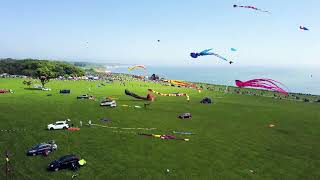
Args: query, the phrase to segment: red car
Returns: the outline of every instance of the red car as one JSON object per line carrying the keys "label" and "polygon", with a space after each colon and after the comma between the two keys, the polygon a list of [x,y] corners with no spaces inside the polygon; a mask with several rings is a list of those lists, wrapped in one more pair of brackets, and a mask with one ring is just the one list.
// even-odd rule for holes
{"label": "red car", "polygon": [[10,93],[10,90],[8,90],[0,89],[0,93]]}

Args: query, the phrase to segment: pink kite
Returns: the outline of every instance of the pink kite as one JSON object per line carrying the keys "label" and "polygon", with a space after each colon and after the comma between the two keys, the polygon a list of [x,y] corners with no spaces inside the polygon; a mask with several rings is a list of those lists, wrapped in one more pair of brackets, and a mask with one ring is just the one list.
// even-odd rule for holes
{"label": "pink kite", "polygon": [[239,80],[236,80],[235,82],[237,86],[241,88],[246,87],[253,87],[265,89],[275,91],[284,94],[286,96],[288,96],[288,92],[279,87],[277,84],[284,86],[283,84],[277,81],[271,79],[267,79],[261,78],[263,79],[254,79],[247,81],[243,82]]}

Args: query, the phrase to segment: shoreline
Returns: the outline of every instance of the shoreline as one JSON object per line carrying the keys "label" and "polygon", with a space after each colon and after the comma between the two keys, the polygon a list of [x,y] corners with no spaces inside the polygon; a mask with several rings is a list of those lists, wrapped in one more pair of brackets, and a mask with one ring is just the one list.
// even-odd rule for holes
{"label": "shoreline", "polygon": [[[227,92],[230,94],[235,94],[236,90],[240,92],[236,94],[251,95],[255,96],[262,93],[265,94],[269,94],[266,96],[267,95],[262,95],[260,96],[266,97],[277,98],[281,98],[289,100],[302,101],[308,97],[309,98],[316,99],[320,99],[320,95],[303,93],[291,92],[287,92],[290,94],[287,98],[277,92],[262,89],[246,88],[240,88],[236,86],[232,86],[228,85],[218,84],[203,82],[197,82],[185,80],[183,80],[183,81],[195,84],[198,86],[207,86],[211,87],[213,86],[219,89],[214,91],[225,92],[226,87],[227,88],[231,90],[228,91],[234,91],[232,92]],[[101,74],[118,75],[125,76],[139,80],[142,80],[137,78],[136,79],[136,75],[127,73],[109,72],[102,72]],[[289,98],[289,97],[293,97],[294,98]],[[146,81],[150,81],[152,80],[148,80]],[[246,92],[248,93],[243,93]]]}
{"label": "shoreline", "polygon": [[[150,77],[153,74],[157,74],[160,78],[184,80],[190,82],[202,83],[215,84],[227,86],[234,86],[237,79],[242,81],[246,81],[252,79],[258,79],[262,78],[273,79],[282,83],[287,87],[286,90],[292,93],[300,93],[305,94],[320,95],[320,84],[316,83],[320,81],[320,72],[315,68],[310,69],[298,68],[290,68],[292,67],[284,68],[280,67],[272,68],[274,67],[258,68],[234,68],[218,66],[214,67],[159,67],[151,66],[147,68],[147,73]],[[116,67],[107,69],[113,73],[120,73],[138,75],[144,75],[144,72],[138,69],[137,70],[128,72],[126,67]]]}

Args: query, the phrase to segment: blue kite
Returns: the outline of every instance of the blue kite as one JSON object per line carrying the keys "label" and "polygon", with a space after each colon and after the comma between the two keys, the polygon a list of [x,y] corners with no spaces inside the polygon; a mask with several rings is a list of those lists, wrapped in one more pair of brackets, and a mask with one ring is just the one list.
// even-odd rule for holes
{"label": "blue kite", "polygon": [[199,58],[197,57],[202,56],[213,55],[225,61],[229,62],[229,64],[232,64],[233,62],[228,60],[228,59],[225,58],[215,53],[211,52],[208,52],[212,50],[213,49],[207,49],[200,52],[201,53],[195,52],[190,53],[190,56],[193,58]]}

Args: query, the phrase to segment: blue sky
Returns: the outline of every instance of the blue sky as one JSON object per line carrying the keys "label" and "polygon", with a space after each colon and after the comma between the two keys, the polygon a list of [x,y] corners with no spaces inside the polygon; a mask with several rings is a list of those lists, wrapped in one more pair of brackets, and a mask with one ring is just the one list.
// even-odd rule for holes
{"label": "blue sky", "polygon": [[[105,0],[57,0],[53,1],[33,0],[24,1],[12,0],[0,0],[0,22],[1,26],[0,37],[0,58],[33,58],[88,61],[112,63],[122,63],[156,65],[225,65],[225,63],[214,57],[205,57],[195,60],[189,57],[190,52],[209,48],[213,48],[216,53],[234,60],[236,65],[291,66],[313,65],[320,66],[318,53],[320,49],[320,21],[319,0],[307,0],[303,1],[293,0],[263,0],[232,0],[134,0],[111,1]],[[269,14],[247,9],[234,9],[232,4],[252,5],[272,12]],[[309,33],[299,30],[300,24],[310,28]],[[236,53],[230,51],[231,47],[238,49]],[[160,44],[156,41],[160,39]]]}

